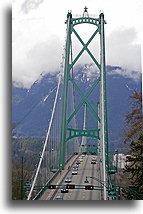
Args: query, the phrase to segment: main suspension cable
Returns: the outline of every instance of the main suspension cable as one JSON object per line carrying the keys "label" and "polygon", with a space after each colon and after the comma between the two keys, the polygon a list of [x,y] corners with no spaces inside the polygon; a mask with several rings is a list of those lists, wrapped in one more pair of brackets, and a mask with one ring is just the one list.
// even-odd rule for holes
{"label": "main suspension cable", "polygon": [[46,137],[42,152],[39,163],[37,169],[32,185],[28,196],[27,200],[30,200],[35,184],[38,176],[39,172],[43,159],[45,151],[49,137],[49,136],[51,129],[52,124],[54,115],[55,114],[55,110],[57,103],[57,101],[59,93],[60,84],[61,84],[62,75],[60,72],[59,77],[59,79],[57,89],[55,98],[54,102],[53,109],[51,116],[50,123],[49,121],[49,126]]}

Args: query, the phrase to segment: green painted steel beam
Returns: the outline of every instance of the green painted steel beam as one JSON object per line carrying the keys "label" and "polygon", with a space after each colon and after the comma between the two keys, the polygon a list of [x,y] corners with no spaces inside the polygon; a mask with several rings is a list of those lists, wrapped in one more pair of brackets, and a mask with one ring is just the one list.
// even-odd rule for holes
{"label": "green painted steel beam", "polygon": [[89,23],[87,24],[92,24],[98,26],[99,24],[99,19],[97,18],[85,17],[81,17],[79,18],[72,18],[73,27],[74,26],[80,24]]}
{"label": "green painted steel beam", "polygon": [[78,54],[71,64],[68,66],[70,66],[70,70],[71,69],[80,57],[83,53],[85,49],[84,46],[82,49]]}
{"label": "green painted steel beam", "polygon": [[83,42],[81,38],[78,34],[74,28],[72,30],[75,34],[83,46],[82,50],[81,50],[74,60],[70,65],[70,69],[71,69],[80,57],[85,50],[86,50],[96,65],[100,70],[100,65],[99,64],[88,48],[88,46],[93,39],[99,31],[99,28],[97,28],[97,29],[90,38],[86,44]]}
{"label": "green painted steel beam", "polygon": [[[67,142],[70,138],[71,139],[75,137],[80,137],[84,136],[93,138],[97,139],[101,139],[99,137],[99,131],[101,130],[97,129],[85,129],[87,130],[81,129],[77,129],[69,128],[67,129],[69,132],[69,136],[67,138]],[[97,134],[98,135],[95,134],[96,132]]]}
{"label": "green painted steel beam", "polygon": [[104,138],[105,144],[106,160],[106,168],[108,172],[109,163],[108,152],[108,130],[107,113],[107,100],[106,83],[106,67],[105,50],[105,39],[104,26],[105,22],[104,18],[104,14],[101,13],[100,16],[101,20],[102,19],[100,31],[102,32],[100,32],[102,47],[103,63],[103,90],[104,106],[104,132],[105,140]]}
{"label": "green painted steel beam", "polygon": [[84,129],[86,130],[82,129],[79,129],[67,128],[68,131],[83,132],[83,131],[88,132],[98,132],[100,130],[98,129]]}
{"label": "green painted steel beam", "polygon": [[67,141],[74,138],[79,137],[84,137],[82,136],[90,137],[96,139],[98,139],[99,141],[100,137],[99,136],[87,134],[79,134],[75,135],[67,137],[66,141]]}
{"label": "green painted steel beam", "polygon": [[[97,85],[100,81],[100,76],[94,83],[87,93],[84,97],[84,98],[78,105],[75,109],[74,111],[68,119],[67,122],[68,125],[69,123],[75,115],[79,110],[83,104],[87,101],[87,99],[93,91]],[[75,81],[73,81],[70,77],[71,82],[75,85]],[[101,120],[99,119],[101,118],[97,117],[99,121]]]}
{"label": "green painted steel beam", "polygon": [[[98,27],[97,29],[90,38],[86,44],[85,44],[79,35],[73,27],[73,32],[74,32],[76,36],[79,40],[83,46],[83,47],[82,51],[86,50],[94,62],[98,68],[99,69],[100,69],[100,65],[99,64],[88,48],[88,46],[93,39],[99,31]],[[70,65],[73,66],[73,64]]]}
{"label": "green painted steel beam", "polygon": [[[108,147],[107,130],[108,130],[107,123],[107,110],[106,93],[106,70],[105,53],[105,43],[104,26],[105,22],[103,13],[101,13],[99,17],[100,19],[100,53],[101,75],[100,95],[101,100],[100,104],[101,110],[101,138],[102,152],[103,166],[102,164],[103,174],[103,179],[106,184],[107,185],[108,185],[107,176],[109,162],[108,159]],[[106,187],[104,187],[104,200],[107,200]]]}
{"label": "green painted steel beam", "polygon": [[66,118],[67,104],[68,88],[69,72],[70,72],[69,67],[70,52],[71,40],[71,25],[70,20],[72,17],[71,13],[68,13],[67,18],[68,16],[67,27],[67,31],[66,48],[65,62],[64,73],[64,84],[63,95],[62,112],[62,116],[61,133],[60,151],[60,161],[59,165],[60,169],[64,169],[65,159],[65,149],[66,135],[67,123]]}
{"label": "green painted steel beam", "polygon": [[85,97],[77,85],[73,79],[70,79],[73,84],[77,90],[79,94],[84,102],[85,104],[86,102],[87,106],[91,111],[94,117],[96,117],[99,122],[100,120],[100,119],[95,111],[92,106]]}

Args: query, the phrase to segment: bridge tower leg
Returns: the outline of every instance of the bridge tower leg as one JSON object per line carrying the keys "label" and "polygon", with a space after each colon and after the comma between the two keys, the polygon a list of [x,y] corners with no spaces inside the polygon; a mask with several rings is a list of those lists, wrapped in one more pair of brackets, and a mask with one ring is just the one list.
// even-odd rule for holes
{"label": "bridge tower leg", "polygon": [[67,123],[66,118],[67,100],[68,88],[69,74],[70,70],[69,66],[70,56],[71,38],[71,22],[72,14],[69,12],[68,11],[67,18],[67,30],[66,47],[65,59],[64,72],[64,84],[63,95],[62,112],[62,121],[61,134],[60,151],[60,169],[62,169],[64,168],[65,158],[65,147],[66,135]]}
{"label": "bridge tower leg", "polygon": [[107,198],[107,187],[108,181],[107,183],[108,161],[108,136],[107,117],[107,110],[106,91],[106,73],[105,54],[105,47],[104,28],[104,15],[102,12],[100,15],[100,55],[101,73],[100,92],[100,117],[101,121],[100,125],[101,125],[100,139],[102,150],[102,163],[103,165],[102,170],[102,174],[104,185],[104,200],[108,199]]}

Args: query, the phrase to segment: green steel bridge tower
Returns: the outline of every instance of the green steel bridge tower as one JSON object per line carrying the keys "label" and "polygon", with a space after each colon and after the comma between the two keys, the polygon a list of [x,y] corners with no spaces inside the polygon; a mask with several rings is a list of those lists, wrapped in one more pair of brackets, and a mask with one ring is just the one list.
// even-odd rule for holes
{"label": "green steel bridge tower", "polygon": [[[104,14],[105,13],[101,12],[98,18],[89,17],[89,16],[87,7],[85,7],[84,12],[82,17],[74,18],[70,10],[68,13],[66,22],[67,26],[66,47],[65,53],[64,76],[63,101],[62,106],[62,123],[61,130],[60,153],[60,162],[59,164],[60,170],[64,169],[65,161],[65,150],[67,141],[73,138],[81,137],[85,136],[99,140],[100,156],[102,164],[101,171],[101,177],[104,184],[104,201],[107,198],[106,193],[106,189],[108,185],[108,180],[107,176],[108,170],[108,136],[107,113],[106,88],[106,74],[105,51],[105,43],[104,24],[105,26]],[[99,77],[95,81],[87,93],[83,94],[81,90],[75,81],[72,75],[72,71],[73,67],[81,56],[85,50],[86,51],[95,64],[99,71]],[[94,118],[98,121],[99,127],[96,129],[86,129],[70,128],[69,125],[70,121],[74,118],[80,109],[86,103],[86,108],[90,111]],[[68,95],[69,81],[73,85],[74,89],[79,94],[81,98],[81,102],[77,105],[71,115],[67,117]],[[87,43],[84,43],[80,35],[76,32],[75,26],[82,24],[89,24],[95,26],[95,31],[89,39]],[[100,62],[98,62],[94,55],[91,52],[88,47],[91,42],[93,38],[97,36],[98,33],[100,37]],[[100,85],[99,106],[99,111],[97,113],[89,101],[88,98],[93,91],[97,85]],[[70,60],[71,54],[71,49],[72,43],[71,38],[72,32],[82,45],[82,48],[77,55],[72,61]]]}
{"label": "green steel bridge tower", "polygon": [[[84,182],[86,184],[79,183],[72,184],[72,189],[96,190],[100,191],[100,198],[107,200],[120,200],[122,189],[128,190],[139,199],[142,199],[142,195],[136,191],[136,187],[132,186],[126,187],[118,185],[116,177],[118,172],[118,150],[115,151],[115,162],[110,158],[109,162],[108,145],[108,134],[107,111],[106,88],[106,74],[105,51],[105,42],[104,25],[106,24],[103,12],[101,12],[97,18],[91,17],[89,16],[87,7],[85,6],[83,16],[74,18],[70,10],[68,13],[66,22],[67,26],[67,31],[64,68],[64,84],[61,85],[62,77],[62,73],[60,73],[54,101],[48,128],[42,151],[38,157],[39,160],[37,166],[32,182],[27,181],[24,184],[23,175],[23,158],[22,156],[21,178],[21,198],[22,200],[26,190],[29,192],[27,200],[38,200],[48,188],[51,190],[55,189],[57,190],[67,186],[62,184],[64,177],[67,173],[64,169],[66,163],[71,164],[71,162],[68,163],[69,158],[73,155],[73,151],[75,151],[75,144],[77,141],[76,148],[80,148],[82,152],[88,151],[88,142],[87,138],[93,140],[97,147],[97,159],[96,176],[99,172],[97,178],[94,174],[90,176],[87,174]],[[98,71],[98,75],[91,81],[89,86],[84,91],[78,84],[74,75],[74,66],[85,51],[93,61]],[[85,44],[76,30],[75,26],[81,25],[80,24],[92,25],[94,29],[93,33]],[[89,49],[89,45],[93,40],[93,39],[98,36],[100,57],[98,59],[93,55]],[[82,49],[77,54],[75,58],[72,57],[72,34],[78,39],[82,46]],[[76,120],[81,110],[83,110],[83,123],[79,125]],[[98,186],[88,185],[84,185],[89,183],[88,178],[98,182]],[[54,179],[61,175],[62,180],[58,184]],[[61,107],[61,95],[60,86],[63,90],[62,105],[62,110]],[[95,121],[95,123],[91,124],[89,113]],[[57,168],[51,168],[50,162],[54,163]],[[92,103],[91,96],[92,93],[96,98]],[[95,151],[95,148],[90,148],[89,151]],[[81,169],[87,173],[86,167]],[[59,127],[61,130],[61,136],[59,136]],[[59,141],[60,143],[60,158],[59,155]],[[62,117],[61,128],[59,123]],[[80,146],[78,141],[82,138]],[[73,157],[74,162],[77,157]],[[93,103],[96,99],[97,104]],[[79,99],[76,100],[76,94]],[[69,146],[68,142],[73,144]],[[81,173],[82,178],[85,177]],[[54,180],[55,184],[51,184]],[[95,92],[98,91],[98,96]],[[47,199],[47,192],[46,194],[46,201]],[[91,171],[94,172],[95,168]],[[53,139],[59,139],[54,141]],[[70,97],[70,103],[69,100],[69,95]]]}

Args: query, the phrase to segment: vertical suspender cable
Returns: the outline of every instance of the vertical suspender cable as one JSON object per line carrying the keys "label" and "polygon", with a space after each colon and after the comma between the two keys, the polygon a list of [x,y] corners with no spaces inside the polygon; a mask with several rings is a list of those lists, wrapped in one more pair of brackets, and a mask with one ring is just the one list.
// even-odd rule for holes
{"label": "vertical suspender cable", "polygon": [[101,29],[100,37],[101,51],[100,55],[101,53],[101,90],[101,109],[101,137],[102,151],[102,155],[103,161],[102,159],[103,169],[103,177],[104,185],[103,190],[104,200],[107,200],[107,195],[106,178],[106,157],[105,140],[106,139],[105,136],[106,132],[105,127],[105,113],[106,109],[105,104],[105,81],[104,83],[105,75],[105,52],[104,35],[104,15],[102,12],[100,15],[101,26],[100,31]]}
{"label": "vertical suspender cable", "polygon": [[[72,110],[74,111],[76,107],[75,94],[74,86],[72,83],[72,88],[73,102],[73,109]],[[74,121],[73,120],[74,126],[73,128],[77,128],[77,125],[76,114],[73,119]],[[72,43],[72,39],[71,41],[71,65],[73,62],[73,56]],[[74,142],[74,149],[76,152],[78,142],[77,137]],[[74,81],[74,68],[73,67],[75,66],[72,66],[72,78]]]}
{"label": "vertical suspender cable", "polygon": [[48,140],[52,124],[54,115],[57,102],[57,98],[58,98],[59,91],[61,80],[62,75],[60,73],[59,78],[57,89],[55,98],[54,102],[53,109],[51,116],[50,123],[49,121],[49,126],[46,137],[44,145],[41,156],[37,169],[32,185],[28,196],[27,200],[30,200],[32,193],[33,190],[36,182],[37,178],[41,165],[44,155]]}

